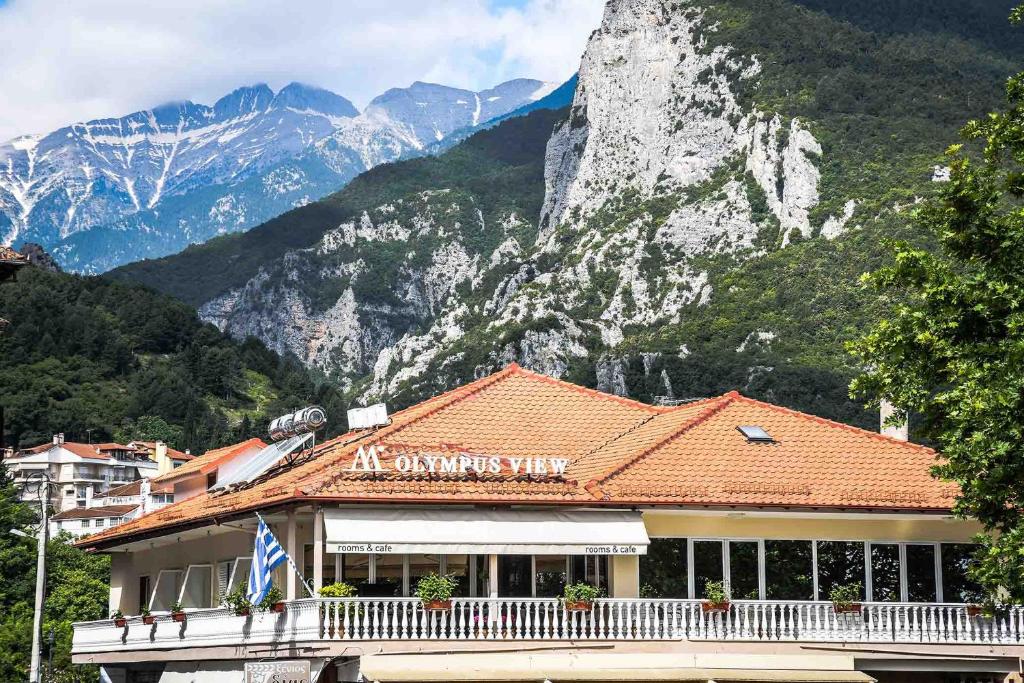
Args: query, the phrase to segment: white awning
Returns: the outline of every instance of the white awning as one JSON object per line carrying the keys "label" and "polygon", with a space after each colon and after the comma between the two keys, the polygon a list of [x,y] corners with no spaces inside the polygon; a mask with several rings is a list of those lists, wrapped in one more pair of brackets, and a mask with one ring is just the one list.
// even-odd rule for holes
{"label": "white awning", "polygon": [[538,554],[601,555],[633,555],[646,554],[649,539],[640,513],[631,511],[448,509],[403,508],[365,508],[361,509],[329,509],[325,511],[326,547],[328,552],[341,553]]}

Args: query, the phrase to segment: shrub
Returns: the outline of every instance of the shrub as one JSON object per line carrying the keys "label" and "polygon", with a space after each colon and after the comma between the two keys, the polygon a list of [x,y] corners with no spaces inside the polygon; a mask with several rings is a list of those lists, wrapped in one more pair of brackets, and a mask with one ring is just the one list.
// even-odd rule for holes
{"label": "shrub", "polygon": [[835,585],[830,591],[829,598],[835,606],[843,608],[848,607],[860,601],[861,587],[861,583],[855,582],[856,583],[842,584]]}
{"label": "shrub", "polygon": [[442,575],[432,572],[425,576],[421,577],[417,584],[416,594],[423,602],[444,601],[449,600],[457,587],[457,581],[453,575]]}
{"label": "shrub", "polygon": [[336,582],[322,587],[319,591],[320,597],[327,598],[347,598],[356,596],[357,592],[355,587],[345,582]]}
{"label": "shrub", "polygon": [[708,580],[705,584],[705,600],[710,603],[717,604],[725,603],[729,601],[731,596],[723,581],[716,581]]}
{"label": "shrub", "polygon": [[571,584],[567,584],[564,589],[563,598],[564,602],[582,602],[591,603],[600,596],[600,589],[590,584],[581,582]]}

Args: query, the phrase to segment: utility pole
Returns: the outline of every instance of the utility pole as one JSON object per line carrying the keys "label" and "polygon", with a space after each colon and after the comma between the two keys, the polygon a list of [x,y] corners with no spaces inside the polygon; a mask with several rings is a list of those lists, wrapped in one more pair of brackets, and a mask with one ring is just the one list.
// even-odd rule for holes
{"label": "utility pole", "polygon": [[48,504],[50,479],[47,474],[40,472],[31,477],[38,479],[38,489],[41,510],[39,531],[37,539],[37,566],[35,602],[33,625],[33,640],[29,679],[29,683],[40,683],[42,625],[45,589],[46,560],[45,556],[48,531]]}

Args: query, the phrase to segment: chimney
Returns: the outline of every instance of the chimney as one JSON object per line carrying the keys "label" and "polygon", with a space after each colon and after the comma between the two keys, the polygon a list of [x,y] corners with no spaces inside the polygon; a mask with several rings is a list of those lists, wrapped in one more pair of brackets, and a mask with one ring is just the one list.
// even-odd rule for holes
{"label": "chimney", "polygon": [[65,442],[65,437],[64,433],[60,433],[57,435],[58,441],[58,445],[63,445]]}
{"label": "chimney", "polygon": [[887,400],[883,399],[880,405],[880,430],[883,435],[902,441],[909,441],[909,427],[908,420],[905,418],[902,423],[891,425],[887,424],[890,420],[899,410]]}

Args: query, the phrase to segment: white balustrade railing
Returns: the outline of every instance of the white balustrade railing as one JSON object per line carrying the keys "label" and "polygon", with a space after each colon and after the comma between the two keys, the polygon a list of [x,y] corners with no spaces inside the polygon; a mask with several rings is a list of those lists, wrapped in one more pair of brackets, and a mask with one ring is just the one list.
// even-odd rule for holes
{"label": "white balustrade railing", "polygon": [[481,598],[455,598],[449,610],[427,611],[416,598],[346,598],[342,599],[306,599],[289,602],[285,611],[239,616],[224,608],[188,611],[185,623],[173,622],[168,614],[158,615],[154,624],[145,625],[140,617],[133,617],[120,629],[110,620],[75,624],[74,649],[75,654],[110,650],[262,644],[305,641],[442,640],[495,640],[570,641],[603,640],[803,641],[871,643],[1024,644],[1024,608],[1013,607],[994,617],[970,614],[966,605],[918,603],[863,603],[859,612],[837,613],[831,603],[802,601],[735,601],[725,612],[707,612],[698,600],[600,599],[585,611],[570,611],[557,599]]}

